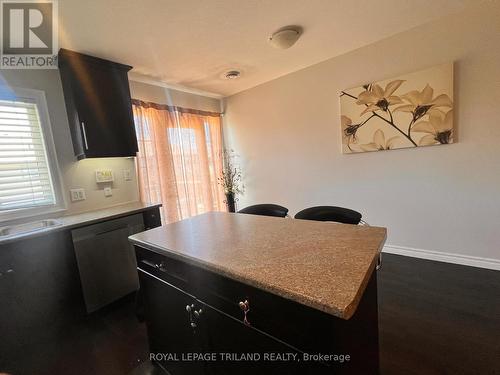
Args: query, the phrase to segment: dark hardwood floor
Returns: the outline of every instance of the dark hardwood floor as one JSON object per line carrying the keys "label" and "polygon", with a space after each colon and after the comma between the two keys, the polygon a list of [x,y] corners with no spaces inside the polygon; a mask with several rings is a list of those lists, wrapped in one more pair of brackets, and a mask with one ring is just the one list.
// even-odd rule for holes
{"label": "dark hardwood floor", "polygon": [[495,271],[392,255],[384,254],[384,262],[379,274],[379,320],[381,351],[381,367],[383,375],[402,374],[410,375],[415,374],[451,374],[455,375],[468,374],[500,374],[500,271]]}
{"label": "dark hardwood floor", "polygon": [[[382,375],[445,374],[455,375],[468,374],[500,374],[500,272],[422,260],[394,255],[384,254],[383,265],[379,273],[379,319],[381,350],[381,371]],[[26,350],[7,360],[7,368],[0,368],[14,375],[151,375],[161,373],[147,361],[148,349],[145,327],[135,319],[133,298],[125,298],[109,307],[88,317],[80,323],[57,333],[57,337],[26,343]]]}
{"label": "dark hardwood floor", "polygon": [[[37,339],[26,343],[25,349],[17,353],[16,358],[0,358],[0,363],[5,364],[1,371],[14,375],[117,375],[126,375],[145,361],[148,355],[147,336],[145,326],[137,321],[134,312],[134,296],[129,296],[99,311],[88,316],[79,322],[60,330],[51,332],[50,336]],[[134,372],[130,375],[145,375],[151,373],[145,371],[141,373]],[[139,368],[146,370],[146,365]]]}

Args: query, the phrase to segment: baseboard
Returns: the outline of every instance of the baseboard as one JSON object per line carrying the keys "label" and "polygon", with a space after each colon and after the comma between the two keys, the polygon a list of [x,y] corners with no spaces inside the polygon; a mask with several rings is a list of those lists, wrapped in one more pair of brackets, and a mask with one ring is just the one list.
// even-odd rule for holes
{"label": "baseboard", "polygon": [[495,259],[470,256],[458,254],[432,251],[392,245],[385,245],[383,249],[383,253],[388,253],[412,257],[430,260],[476,267],[495,270],[500,270],[500,260]]}

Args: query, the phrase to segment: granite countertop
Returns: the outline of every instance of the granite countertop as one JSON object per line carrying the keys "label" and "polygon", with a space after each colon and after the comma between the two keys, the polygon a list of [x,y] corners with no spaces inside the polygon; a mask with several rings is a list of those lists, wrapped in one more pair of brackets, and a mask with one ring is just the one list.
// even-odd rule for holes
{"label": "granite countertop", "polygon": [[128,238],[135,244],[164,255],[182,260],[216,273],[344,319],[349,319],[354,313],[377,262],[378,257],[386,238],[386,228],[350,225],[334,223],[217,212],[211,212],[134,235]]}
{"label": "granite countertop", "polygon": [[[145,211],[145,210],[161,206],[161,204],[153,204],[138,202],[133,202],[125,204],[77,214],[61,216],[50,216],[49,220],[56,220],[61,224],[56,226],[46,228],[46,229],[9,236],[4,237],[0,236],[0,244],[2,244],[38,236],[59,231],[71,229],[96,223],[101,221],[108,220]],[[33,219],[32,221],[44,220],[43,218]]]}

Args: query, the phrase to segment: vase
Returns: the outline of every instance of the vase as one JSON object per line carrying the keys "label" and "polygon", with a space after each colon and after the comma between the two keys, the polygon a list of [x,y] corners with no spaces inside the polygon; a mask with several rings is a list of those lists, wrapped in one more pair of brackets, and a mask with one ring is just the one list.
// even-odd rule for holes
{"label": "vase", "polygon": [[232,192],[230,192],[225,194],[226,196],[226,201],[225,201],[227,208],[228,212],[232,212],[234,213],[236,211],[235,206],[235,194]]}

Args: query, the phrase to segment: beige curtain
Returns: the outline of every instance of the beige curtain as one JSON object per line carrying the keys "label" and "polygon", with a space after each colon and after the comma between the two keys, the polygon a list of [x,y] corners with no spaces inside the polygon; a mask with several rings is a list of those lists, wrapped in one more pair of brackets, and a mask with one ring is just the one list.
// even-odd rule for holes
{"label": "beige curtain", "polygon": [[147,202],[158,202],[163,204],[162,211],[163,222],[168,223],[210,211],[226,211],[223,190],[217,180],[222,170],[222,132],[220,114],[173,107],[133,100],[133,109],[139,148],[137,163],[141,200]]}

